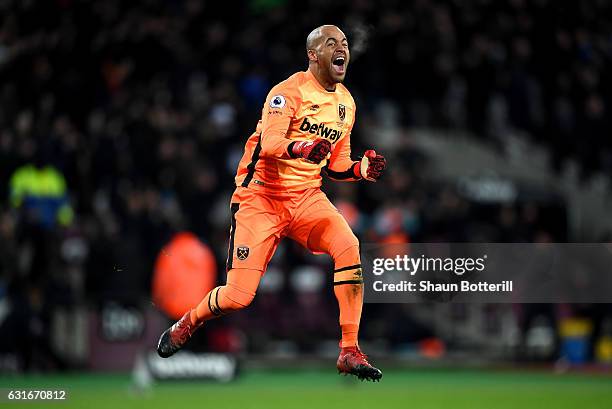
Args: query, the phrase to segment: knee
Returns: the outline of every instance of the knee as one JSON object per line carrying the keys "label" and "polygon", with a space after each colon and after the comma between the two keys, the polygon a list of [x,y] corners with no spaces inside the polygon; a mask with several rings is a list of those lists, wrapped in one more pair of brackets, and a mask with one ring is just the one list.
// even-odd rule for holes
{"label": "knee", "polygon": [[232,310],[242,309],[247,307],[251,304],[254,299],[255,295],[255,291],[243,288],[231,283],[227,283],[223,292],[224,297],[228,300]]}
{"label": "knee", "polygon": [[337,219],[333,222],[321,223],[314,228],[309,239],[309,248],[313,249],[311,242],[320,244],[316,248],[322,250],[327,253],[336,261],[340,258],[350,257],[359,259],[359,241],[346,222],[339,214]]}
{"label": "knee", "polygon": [[335,245],[331,246],[330,251],[330,255],[335,262],[339,261],[341,259],[347,259],[354,260],[359,263],[360,257],[360,248],[358,240],[353,233],[349,236],[344,237],[338,239]]}
{"label": "knee", "polygon": [[260,281],[262,272],[258,270],[244,269],[233,269],[228,271],[227,282],[220,292],[221,307],[224,312],[236,311],[248,307],[252,302],[255,296],[256,291]]}
{"label": "knee", "polygon": [[345,234],[342,238],[347,248],[357,248],[357,253],[359,250],[359,241],[358,239],[352,231],[350,231],[349,234]]}

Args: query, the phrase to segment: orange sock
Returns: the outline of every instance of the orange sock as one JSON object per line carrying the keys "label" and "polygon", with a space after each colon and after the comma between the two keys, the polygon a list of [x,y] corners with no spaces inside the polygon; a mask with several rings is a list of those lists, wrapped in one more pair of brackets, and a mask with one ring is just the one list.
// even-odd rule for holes
{"label": "orange sock", "polygon": [[341,347],[358,346],[358,334],[363,302],[363,281],[359,250],[359,242],[342,216],[337,218],[317,225],[311,231],[308,240],[308,248],[314,251],[321,251],[327,253],[333,258],[335,267],[334,274],[334,293],[337,299],[339,307],[339,322],[342,333]]}
{"label": "orange sock", "polygon": [[216,287],[207,294],[202,300],[198,306],[190,311],[190,319],[193,325],[199,325],[208,320],[239,310],[248,306],[252,301],[261,278],[262,272],[258,270],[242,269],[231,269],[227,274],[227,282],[225,286]]}
{"label": "orange sock", "polygon": [[341,347],[358,346],[358,334],[363,302],[363,280],[358,246],[352,246],[334,258],[335,269],[334,272],[334,292],[338,301],[340,313],[339,321],[342,333]]}

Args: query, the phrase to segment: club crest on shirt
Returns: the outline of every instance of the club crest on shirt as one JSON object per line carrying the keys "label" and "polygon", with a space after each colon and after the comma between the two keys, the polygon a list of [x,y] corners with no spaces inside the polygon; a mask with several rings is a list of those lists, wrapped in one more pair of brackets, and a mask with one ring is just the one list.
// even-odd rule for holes
{"label": "club crest on shirt", "polygon": [[346,109],[345,105],[341,104],[339,104],[338,107],[339,118],[341,122],[344,122],[346,115]]}
{"label": "club crest on shirt", "polygon": [[237,247],[236,255],[239,260],[245,260],[249,255],[249,247],[245,246],[241,246]]}

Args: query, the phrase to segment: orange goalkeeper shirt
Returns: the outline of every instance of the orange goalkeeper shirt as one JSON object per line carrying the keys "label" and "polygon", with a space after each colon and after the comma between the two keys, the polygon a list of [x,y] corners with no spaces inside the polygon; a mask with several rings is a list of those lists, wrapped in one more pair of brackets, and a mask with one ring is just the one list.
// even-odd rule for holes
{"label": "orange goalkeeper shirt", "polygon": [[[297,73],[272,88],[263,107],[261,119],[258,123],[255,132],[248,138],[243,156],[239,164],[235,180],[237,186],[269,190],[295,191],[321,186],[321,169],[325,167],[329,176],[335,179],[355,180],[352,170],[353,161],[350,156],[350,135],[355,119],[355,104],[351,95],[344,85],[337,84],[335,91],[326,91],[310,71]],[[301,158],[293,158],[289,151],[289,147],[292,142],[317,139],[324,138],[332,142],[333,150],[330,156],[319,164],[310,163]]]}

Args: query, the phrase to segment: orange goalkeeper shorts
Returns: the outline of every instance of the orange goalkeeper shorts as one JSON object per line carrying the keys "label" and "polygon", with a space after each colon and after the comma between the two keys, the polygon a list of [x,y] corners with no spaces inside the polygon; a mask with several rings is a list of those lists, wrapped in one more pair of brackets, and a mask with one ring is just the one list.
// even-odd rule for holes
{"label": "orange goalkeeper shorts", "polygon": [[295,192],[271,193],[245,187],[238,187],[231,198],[231,211],[232,215],[227,264],[227,269],[254,269],[264,272],[281,239],[285,237],[289,237],[315,253],[329,253],[326,245],[309,240],[311,230],[320,223],[326,223],[337,235],[337,240],[349,246],[354,244],[357,240],[345,219],[322,191],[317,187]]}

